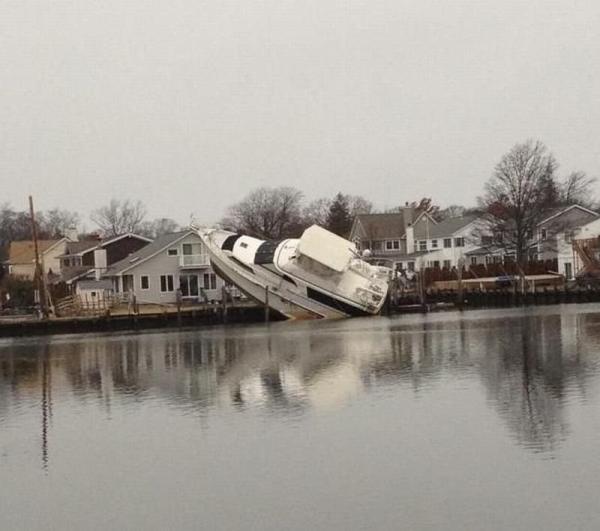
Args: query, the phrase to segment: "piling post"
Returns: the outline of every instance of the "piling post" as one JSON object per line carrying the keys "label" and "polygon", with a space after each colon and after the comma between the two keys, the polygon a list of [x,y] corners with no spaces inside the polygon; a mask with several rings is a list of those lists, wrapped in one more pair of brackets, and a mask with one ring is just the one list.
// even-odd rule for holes
{"label": "piling post", "polygon": [[265,297],[264,314],[264,318],[265,322],[269,322],[269,287],[265,285]]}
{"label": "piling post", "polygon": [[227,286],[223,285],[221,290],[222,292],[222,297],[221,301],[222,305],[222,317],[223,323],[227,323],[228,317],[228,309],[227,292],[226,287]]}
{"label": "piling post", "polygon": [[182,327],[182,317],[181,313],[182,299],[182,292],[179,288],[176,292],[176,299],[177,315],[177,319],[178,327]]}

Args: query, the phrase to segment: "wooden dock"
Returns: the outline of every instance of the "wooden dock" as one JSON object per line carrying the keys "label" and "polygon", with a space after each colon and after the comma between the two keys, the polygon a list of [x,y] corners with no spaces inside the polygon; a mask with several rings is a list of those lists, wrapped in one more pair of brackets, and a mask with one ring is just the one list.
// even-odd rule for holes
{"label": "wooden dock", "polygon": [[92,315],[61,317],[54,317],[39,319],[31,316],[20,318],[0,318],[0,337],[92,332],[137,330],[170,327],[191,326],[231,323],[256,322],[265,321],[265,312],[263,307],[253,302],[239,302],[224,304],[205,304],[177,307],[162,307],[157,305],[152,307],[140,306],[135,313],[119,307],[102,315]]}

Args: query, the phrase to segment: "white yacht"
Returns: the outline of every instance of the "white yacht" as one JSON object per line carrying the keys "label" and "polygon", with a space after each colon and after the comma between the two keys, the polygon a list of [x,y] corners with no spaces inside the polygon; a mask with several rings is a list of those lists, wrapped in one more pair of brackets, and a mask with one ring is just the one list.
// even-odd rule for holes
{"label": "white yacht", "polygon": [[391,272],[389,268],[373,266],[361,259],[354,244],[314,224],[305,230],[301,238],[277,241],[263,240],[220,229],[199,229],[198,233],[207,247],[212,265],[218,275],[233,284],[250,297],[289,318],[301,319],[314,318],[330,318],[378,314],[386,299]]}

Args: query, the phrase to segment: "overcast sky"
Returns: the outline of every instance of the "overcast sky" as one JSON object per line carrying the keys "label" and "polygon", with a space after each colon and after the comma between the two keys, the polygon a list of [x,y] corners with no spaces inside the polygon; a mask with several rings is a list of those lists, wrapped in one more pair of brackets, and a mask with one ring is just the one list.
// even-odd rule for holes
{"label": "overcast sky", "polygon": [[167,216],[186,223],[193,211],[201,223],[219,219],[227,206],[258,186],[297,185],[309,199],[342,191],[366,196],[380,209],[431,195],[438,204],[473,203],[497,161],[513,144],[531,137],[543,140],[555,154],[563,173],[578,169],[600,177],[600,2],[504,1],[317,1],[87,0],[62,1],[0,0],[0,200],[24,209],[32,192],[40,209],[58,206],[86,214],[115,197],[141,199],[152,217]]}

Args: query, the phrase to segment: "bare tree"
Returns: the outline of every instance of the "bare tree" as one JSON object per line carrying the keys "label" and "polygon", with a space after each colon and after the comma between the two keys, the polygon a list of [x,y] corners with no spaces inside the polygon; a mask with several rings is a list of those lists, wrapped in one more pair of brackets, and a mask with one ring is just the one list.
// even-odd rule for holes
{"label": "bare tree", "polygon": [[307,227],[313,224],[321,226],[325,226],[327,222],[327,218],[331,204],[331,200],[328,198],[320,198],[310,202],[302,211],[302,218]]}
{"label": "bare tree", "polygon": [[440,221],[447,219],[464,216],[467,210],[464,206],[458,205],[449,205],[447,208],[441,209],[437,212],[436,219]]}
{"label": "bare tree", "polygon": [[274,239],[297,236],[303,227],[301,219],[301,205],[303,194],[297,189],[290,187],[280,187],[276,188],[259,188],[251,192],[241,201],[228,208],[227,216],[221,221],[222,225],[251,236],[268,239]]}
{"label": "bare tree", "polygon": [[527,261],[530,239],[535,233],[536,226],[547,209],[555,204],[557,199],[557,190],[554,175],[557,165],[553,156],[541,142],[529,140],[523,143],[514,145],[509,152],[505,154],[496,166],[492,176],[486,184],[484,196],[479,200],[484,213],[483,230],[494,235],[496,244],[515,254],[516,261],[521,266]]}
{"label": "bare tree", "polygon": [[[335,199],[321,198],[312,201],[302,210],[302,220],[306,226],[316,224],[325,227],[327,224],[327,219],[329,215],[332,204],[340,194],[338,194]],[[349,195],[341,194],[346,204],[349,213],[352,219],[359,214],[367,214],[373,212],[373,204],[362,196],[354,195]]]}
{"label": "bare tree", "polygon": [[561,204],[566,205],[578,204],[590,208],[594,205],[595,201],[594,196],[593,186],[598,179],[592,177],[588,177],[584,172],[576,171],[569,174],[559,185],[559,200]]}
{"label": "bare tree", "polygon": [[351,216],[354,217],[360,214],[370,214],[373,210],[373,203],[361,196],[355,195],[346,195],[346,198]]}
{"label": "bare tree", "polygon": [[121,234],[132,232],[137,232],[141,227],[145,217],[146,211],[145,207],[141,201],[137,201],[112,199],[109,204],[94,211],[90,217],[95,224],[101,229],[105,236],[115,236]]}
{"label": "bare tree", "polygon": [[42,214],[39,219],[42,230],[52,238],[57,238],[65,236],[69,229],[76,227],[79,223],[80,217],[78,213],[60,209],[58,208],[54,208]]}
{"label": "bare tree", "polygon": [[180,226],[175,220],[168,218],[158,218],[151,221],[147,221],[142,223],[138,232],[142,235],[151,238],[156,238],[165,234],[176,232],[180,230]]}

